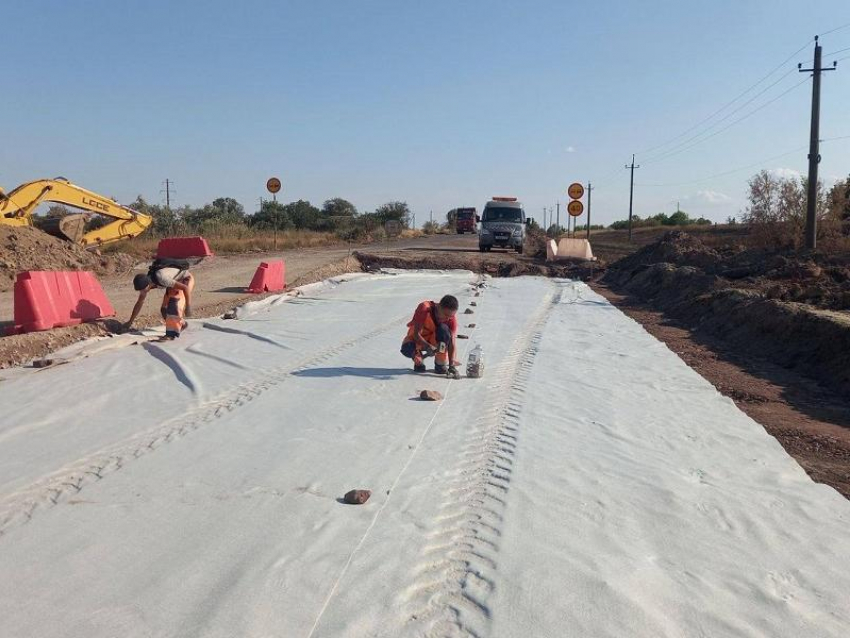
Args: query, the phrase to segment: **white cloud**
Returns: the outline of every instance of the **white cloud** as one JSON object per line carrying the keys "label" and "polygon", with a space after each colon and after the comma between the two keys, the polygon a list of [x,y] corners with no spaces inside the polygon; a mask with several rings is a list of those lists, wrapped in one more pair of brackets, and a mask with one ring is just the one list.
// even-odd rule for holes
{"label": "white cloud", "polygon": [[709,190],[701,190],[696,193],[695,198],[700,201],[708,204],[715,205],[724,204],[731,201],[731,197],[721,192]]}
{"label": "white cloud", "polygon": [[577,150],[572,146],[569,146],[565,149],[567,153],[573,153]]}
{"label": "white cloud", "polygon": [[794,169],[788,168],[777,168],[769,170],[769,173],[773,176],[777,178],[794,179],[798,179],[802,177],[802,173]]}

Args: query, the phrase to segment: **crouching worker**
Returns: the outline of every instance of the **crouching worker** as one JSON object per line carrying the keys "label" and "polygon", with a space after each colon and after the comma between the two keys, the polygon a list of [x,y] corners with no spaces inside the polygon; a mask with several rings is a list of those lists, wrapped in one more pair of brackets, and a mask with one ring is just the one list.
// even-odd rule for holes
{"label": "crouching worker", "polygon": [[137,274],[133,281],[134,289],[140,293],[128,322],[123,326],[125,331],[129,330],[142,309],[148,292],[156,288],[164,288],[165,290],[161,306],[161,314],[166,326],[166,338],[172,339],[178,337],[186,325],[185,317],[191,317],[191,297],[195,282],[194,276],[188,271],[189,263],[182,260],[156,259],[146,274]]}
{"label": "crouching worker", "polygon": [[427,371],[423,359],[430,356],[435,356],[434,372],[458,377],[456,367],[459,363],[455,360],[457,325],[456,315],[458,308],[458,301],[453,295],[445,295],[439,303],[432,301],[423,301],[417,307],[412,320],[408,324],[408,331],[401,348],[401,353],[406,357],[413,359],[414,371],[419,372]]}

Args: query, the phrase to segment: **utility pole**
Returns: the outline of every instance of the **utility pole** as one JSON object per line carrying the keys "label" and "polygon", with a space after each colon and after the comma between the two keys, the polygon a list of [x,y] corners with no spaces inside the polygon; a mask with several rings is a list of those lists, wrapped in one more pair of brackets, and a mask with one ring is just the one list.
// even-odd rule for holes
{"label": "utility pole", "polygon": [[588,197],[587,202],[588,203],[587,210],[587,227],[586,231],[587,239],[590,240],[591,228],[591,195],[593,188],[590,182],[588,182],[587,189],[586,188]]}
{"label": "utility pole", "polygon": [[628,237],[630,243],[632,240],[632,227],[633,205],[634,172],[635,168],[640,168],[640,166],[634,163],[635,156],[633,153],[631,164],[624,167],[631,170],[630,186],[630,201],[629,206],[628,229]]}
{"label": "utility pole", "polygon": [[560,203],[558,200],[557,205],[557,216],[556,221],[557,229],[560,230]]}
{"label": "utility pole", "polygon": [[165,192],[166,198],[166,208],[170,210],[170,191],[173,186],[173,182],[167,178],[164,183],[165,185],[165,189],[160,191],[160,193]]}
{"label": "utility pole", "polygon": [[818,175],[818,165],[821,159],[819,152],[819,129],[821,72],[835,70],[838,62],[833,61],[833,66],[825,68],[821,67],[822,49],[818,41],[818,36],[815,36],[814,64],[812,69],[803,69],[802,64],[798,64],[798,72],[812,73],[813,83],[811,114],[810,145],[809,156],[806,231],[805,240],[807,249],[812,250],[816,248],[816,219]]}
{"label": "utility pole", "polygon": [[546,208],[544,205],[543,210],[543,227],[544,233],[545,233],[547,229],[546,224]]}

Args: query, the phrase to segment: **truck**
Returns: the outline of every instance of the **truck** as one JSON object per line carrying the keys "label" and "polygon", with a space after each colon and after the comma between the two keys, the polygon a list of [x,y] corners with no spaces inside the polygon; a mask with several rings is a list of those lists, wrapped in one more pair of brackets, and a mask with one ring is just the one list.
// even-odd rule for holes
{"label": "truck", "polygon": [[456,208],[449,212],[449,219],[455,219],[455,229],[457,234],[474,233],[477,231],[477,210],[472,206],[471,208]]}
{"label": "truck", "polygon": [[485,206],[480,220],[481,224],[479,235],[479,248],[481,252],[490,251],[494,246],[514,250],[519,253],[523,252],[526,225],[530,224],[530,218],[525,218],[525,214],[521,204],[516,197],[493,197]]}

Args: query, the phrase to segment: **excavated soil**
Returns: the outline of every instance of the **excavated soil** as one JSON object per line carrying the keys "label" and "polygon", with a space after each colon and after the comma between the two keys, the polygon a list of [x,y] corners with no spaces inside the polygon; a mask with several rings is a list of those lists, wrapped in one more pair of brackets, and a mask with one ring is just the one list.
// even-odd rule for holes
{"label": "excavated soil", "polygon": [[604,264],[592,262],[560,262],[556,264],[550,264],[538,259],[507,253],[481,253],[469,251],[445,251],[440,252],[402,251],[396,253],[385,253],[377,254],[362,252],[354,252],[366,272],[384,268],[413,269],[434,269],[441,270],[460,269],[489,274],[496,277],[514,277],[526,275],[570,278],[585,281],[590,280],[604,270]]}
{"label": "excavated soil", "polygon": [[113,253],[102,255],[96,251],[87,251],[76,245],[49,235],[35,228],[0,225],[0,291],[12,290],[17,272],[31,270],[80,270],[91,271],[99,275],[128,273],[136,263],[132,256],[122,253]]}
{"label": "excavated soil", "polygon": [[739,246],[708,248],[698,239],[681,232],[674,232],[613,264],[593,287],[659,339],[774,436],[815,481],[830,485],[850,499],[850,314],[845,309],[848,290],[844,272],[849,256],[746,250]]}
{"label": "excavated soil", "polygon": [[850,393],[850,311],[850,282],[845,277],[850,255],[796,254],[749,250],[734,246],[722,249],[709,248],[698,239],[681,232],[671,232],[658,241],[613,264],[604,275],[603,282],[615,291],[637,297],[685,324],[722,339],[740,352],[758,356],[805,375],[836,391]]}

